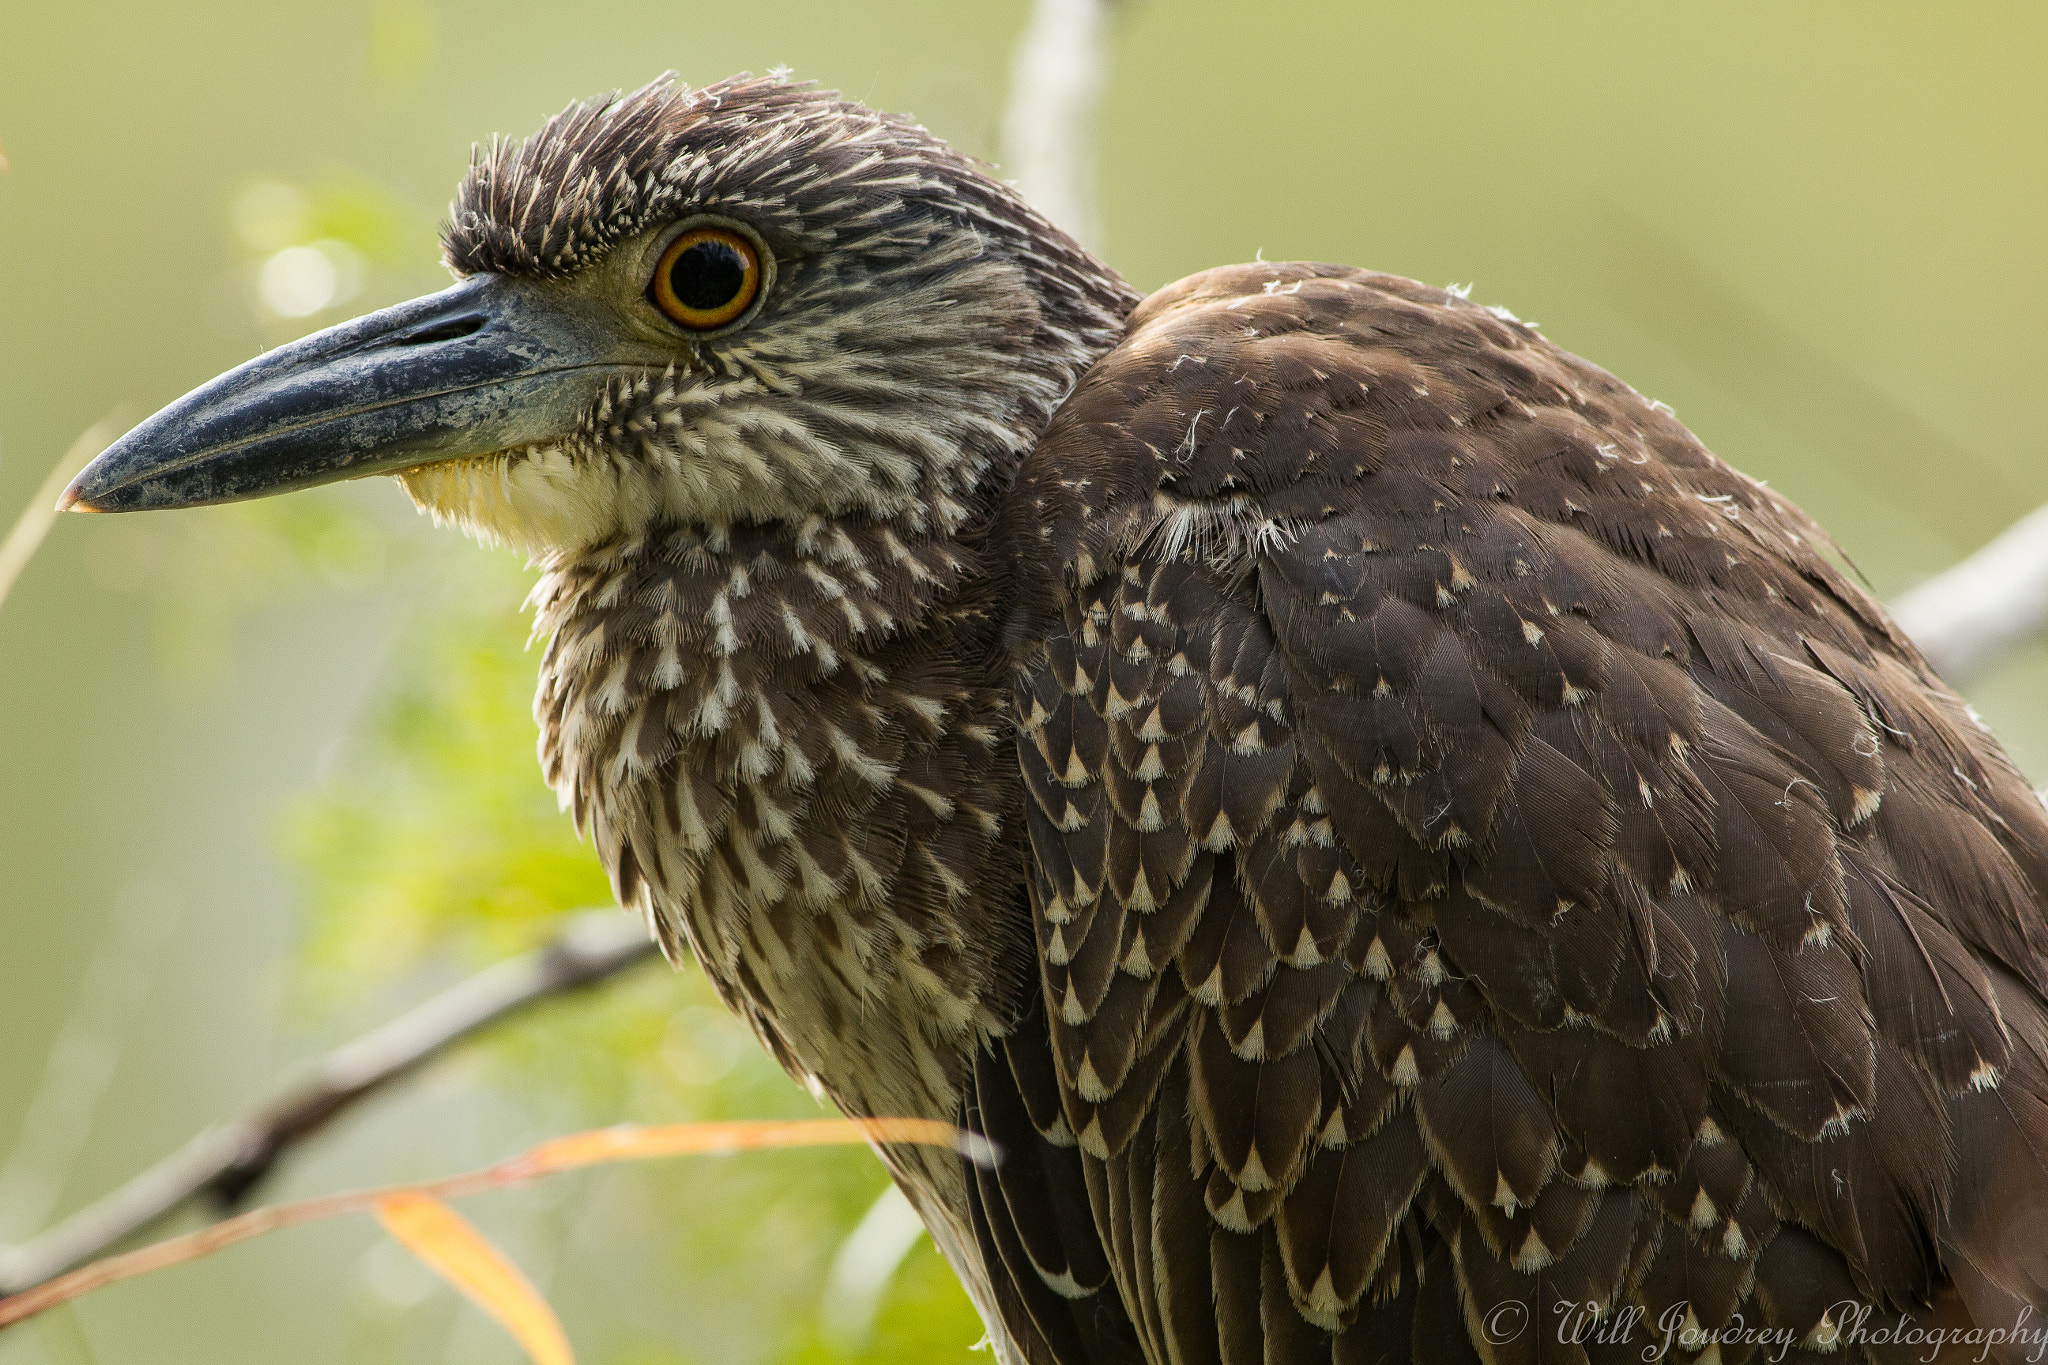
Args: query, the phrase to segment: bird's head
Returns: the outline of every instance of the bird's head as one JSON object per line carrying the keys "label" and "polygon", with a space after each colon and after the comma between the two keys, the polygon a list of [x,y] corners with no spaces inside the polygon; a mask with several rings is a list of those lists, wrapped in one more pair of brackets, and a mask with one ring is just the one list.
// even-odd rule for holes
{"label": "bird's head", "polygon": [[76,479],[64,502],[81,510],[120,511],[213,504],[378,473],[396,473],[419,506],[480,536],[541,553],[630,537],[661,523],[709,525],[868,515],[943,534],[968,518],[991,469],[1022,454],[1080,371],[1113,341],[1134,298],[1124,284],[981,168],[918,128],[802,84],[740,77],[694,92],[666,78],[631,95],[573,105],[526,142],[478,150],[443,234],[456,285],[268,352],[192,392],[121,438]]}

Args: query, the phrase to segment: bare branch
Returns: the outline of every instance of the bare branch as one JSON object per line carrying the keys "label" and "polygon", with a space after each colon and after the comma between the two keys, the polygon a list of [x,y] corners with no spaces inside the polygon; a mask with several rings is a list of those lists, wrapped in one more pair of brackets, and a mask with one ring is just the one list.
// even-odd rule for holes
{"label": "bare branch", "polygon": [[1004,167],[1028,202],[1085,245],[1096,245],[1091,124],[1104,77],[1101,40],[1106,0],[1034,0],[1031,16],[1013,59],[1010,100],[1005,112],[1002,136]]}
{"label": "bare branch", "polygon": [[1899,597],[1892,605],[1893,615],[1939,672],[1952,682],[1991,661],[1994,657],[2048,627],[2048,505],[2020,520],[1979,551]]}
{"label": "bare branch", "polygon": [[581,914],[548,946],[492,966],[321,1059],[306,1080],[246,1114],[201,1133],[179,1151],[100,1200],[24,1244],[0,1252],[0,1293],[18,1293],[86,1262],[201,1197],[231,1206],[264,1178],[286,1152],[363,1097],[408,1074],[484,1028],[542,1000],[611,978],[656,953],[644,923],[612,909]]}

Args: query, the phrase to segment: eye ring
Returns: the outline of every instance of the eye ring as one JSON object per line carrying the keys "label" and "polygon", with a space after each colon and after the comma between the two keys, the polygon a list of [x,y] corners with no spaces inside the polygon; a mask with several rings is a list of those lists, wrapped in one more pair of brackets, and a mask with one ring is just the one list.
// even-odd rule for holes
{"label": "eye ring", "polygon": [[750,236],[731,227],[708,224],[681,232],[663,251],[647,288],[647,299],[673,323],[692,333],[704,333],[723,329],[743,317],[758,299],[764,281],[763,252]]}

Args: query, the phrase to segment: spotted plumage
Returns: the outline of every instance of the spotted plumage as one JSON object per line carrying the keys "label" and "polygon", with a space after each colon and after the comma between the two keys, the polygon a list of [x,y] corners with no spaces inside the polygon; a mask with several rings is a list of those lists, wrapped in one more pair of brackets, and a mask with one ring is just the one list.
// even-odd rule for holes
{"label": "spotted plumage", "polygon": [[[1989,735],[1784,500],[1718,461],[1665,410],[1502,312],[1399,278],[1328,265],[1235,265],[1138,297],[987,173],[914,127],[787,82],[739,79],[693,93],[671,84],[584,106],[476,159],[446,235],[462,286],[218,380],[109,453],[72,496],[112,508],[248,495],[242,464],[208,482],[210,423],[278,369],[461,344],[509,316],[534,322],[546,391],[519,423],[452,442],[434,388],[414,432],[359,441],[434,514],[534,553],[544,773],[672,955],[684,945],[785,1066],[850,1112],[954,1118],[1001,1146],[992,1167],[916,1149],[884,1153],[981,1310],[1008,1365],[1570,1361],[1931,1358],[1896,1333],[2014,1330],[2048,1298],[2048,815]],[[733,330],[685,335],[645,306],[646,266],[679,231],[708,221],[760,242],[770,283]],[[346,433],[373,419],[334,397]],[[311,482],[295,452],[274,483]]]}
{"label": "spotted plumage", "polygon": [[998,517],[1034,585],[1007,631],[1021,665],[1015,696],[1051,1064],[1018,1082],[1052,1087],[1038,1131],[1080,1149],[1099,1223],[1134,1247],[1112,1269],[1149,1360],[1444,1357],[1457,1352],[1416,1332],[1460,1318],[1487,1360],[1547,1358],[1556,1340],[1487,1341],[1489,1307],[1516,1301],[1552,1325],[1566,1303],[1633,1306],[1708,1336],[1743,1318],[1822,1349],[1851,1299],[1890,1315],[1962,1310],[2008,1324],[2048,1288],[2048,1239],[2015,1247],[2011,1220],[2044,1208],[2044,922],[2048,819],[1993,740],[1823,551],[1821,532],[1781,499],[1720,463],[1665,411],[1511,319],[1408,281],[1338,267],[1256,265],[1206,272],[1151,297],[1053,420]]}

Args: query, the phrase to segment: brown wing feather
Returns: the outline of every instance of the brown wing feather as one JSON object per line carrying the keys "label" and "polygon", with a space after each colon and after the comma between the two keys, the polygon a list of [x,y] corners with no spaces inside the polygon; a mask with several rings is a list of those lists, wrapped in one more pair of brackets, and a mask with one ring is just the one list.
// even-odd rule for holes
{"label": "brown wing feather", "polygon": [[[1741,1319],[1825,1346],[1846,1298],[1948,1324],[2048,1304],[2040,1215],[2048,1205],[2048,819],[2011,764],[1872,602],[1821,556],[1821,534],[1792,506],[1719,462],[1665,411],[1514,321],[1412,282],[1337,267],[1252,265],[1199,274],[1154,296],[1068,400],[1007,498],[992,541],[1024,583],[1011,628],[1052,1076],[1034,1131],[1076,1153],[1065,1198],[1084,1186],[1099,1251],[1011,1238],[1030,1263],[1106,1268],[1151,1361],[1590,1360],[1618,1344],[1557,1336],[1560,1304],[1635,1307],[1648,1342],[1662,1314],[1700,1334]],[[1006,1183],[1033,1198],[1057,1162]],[[1493,1311],[1512,1301],[1528,1314],[1518,1336]]]}

